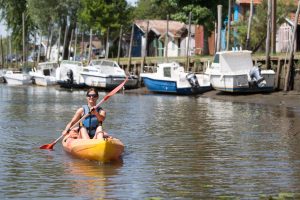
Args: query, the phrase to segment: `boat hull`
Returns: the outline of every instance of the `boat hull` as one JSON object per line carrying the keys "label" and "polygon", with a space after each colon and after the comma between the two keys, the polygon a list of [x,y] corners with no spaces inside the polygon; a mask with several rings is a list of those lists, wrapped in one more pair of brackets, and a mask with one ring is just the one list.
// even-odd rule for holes
{"label": "boat hull", "polygon": [[63,149],[70,154],[74,156],[79,158],[93,161],[97,161],[105,163],[119,160],[124,150],[124,146],[122,142],[118,139],[114,138],[108,138],[104,140],[100,139],[82,139],[66,138],[69,136],[66,136],[63,140],[62,145],[63,143]]}
{"label": "boat hull", "polygon": [[36,85],[44,86],[55,85],[56,83],[56,81],[55,77],[46,76],[42,77],[34,76],[33,78]]}
{"label": "boat hull", "polygon": [[273,73],[268,74],[264,73],[265,74],[262,74],[267,84],[263,87],[253,86],[251,86],[248,80],[248,76],[247,74],[235,75],[222,75],[224,76],[218,75],[211,75],[210,82],[211,80],[212,87],[216,90],[225,92],[240,93],[249,93],[266,92],[270,92],[274,91],[275,78],[275,74]]}
{"label": "boat hull", "polygon": [[[95,87],[105,89],[112,89],[116,87],[122,83],[126,78],[127,77],[119,76],[103,76],[92,74],[94,73],[84,72],[86,73],[81,73],[82,78],[83,76],[84,82],[85,84],[90,87]],[[124,84],[125,89],[130,89],[137,88],[138,86],[138,79],[136,78],[129,78],[125,85]]]}
{"label": "boat hull", "polygon": [[13,74],[15,73],[10,74],[6,73],[4,76],[5,79],[8,85],[24,85],[31,84],[32,82],[31,77],[29,75],[25,74]]}
{"label": "boat hull", "polygon": [[205,92],[211,90],[211,86],[210,85],[206,86],[202,86],[197,88],[194,88],[190,86],[182,87],[178,87],[176,81],[161,80],[149,78],[150,77],[143,77],[143,81],[148,90],[153,92],[164,93],[176,94],[183,95],[187,95],[200,94]]}

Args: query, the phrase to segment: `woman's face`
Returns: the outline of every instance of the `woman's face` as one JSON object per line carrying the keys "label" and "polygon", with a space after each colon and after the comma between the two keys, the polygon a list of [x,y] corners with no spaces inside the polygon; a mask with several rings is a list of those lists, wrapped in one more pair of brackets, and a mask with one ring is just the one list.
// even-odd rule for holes
{"label": "woman's face", "polygon": [[91,103],[95,103],[97,101],[98,97],[98,96],[94,91],[90,91],[87,95],[86,97],[88,102]]}

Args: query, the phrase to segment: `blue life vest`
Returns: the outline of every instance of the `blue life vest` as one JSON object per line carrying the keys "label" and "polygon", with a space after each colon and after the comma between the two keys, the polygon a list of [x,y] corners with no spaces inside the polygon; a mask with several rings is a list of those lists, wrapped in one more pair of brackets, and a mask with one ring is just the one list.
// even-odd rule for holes
{"label": "blue life vest", "polygon": [[[87,130],[90,137],[90,138],[94,137],[96,130],[99,124],[97,117],[94,115],[89,115],[89,116],[85,118],[82,122],[82,126],[86,127]],[[84,105],[82,106],[84,110],[84,115],[88,114],[90,111],[89,107],[87,106],[89,105]],[[103,108],[99,107],[97,108],[97,112],[98,112]]]}

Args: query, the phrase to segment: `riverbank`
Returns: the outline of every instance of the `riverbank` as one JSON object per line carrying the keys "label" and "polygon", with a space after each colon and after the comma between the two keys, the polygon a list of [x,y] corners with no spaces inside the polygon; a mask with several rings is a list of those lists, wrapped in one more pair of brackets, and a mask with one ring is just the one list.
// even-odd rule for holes
{"label": "riverbank", "polygon": [[[248,103],[260,104],[274,106],[282,106],[289,107],[300,108],[300,92],[296,91],[290,91],[286,92],[282,91],[276,91],[271,93],[267,93],[245,94],[236,94],[220,92],[215,90],[211,90],[213,91],[206,92],[200,95],[203,97],[215,99],[219,100],[235,102]],[[141,87],[141,88],[130,90],[126,90],[126,93],[151,94],[152,92],[148,91],[146,87]]]}

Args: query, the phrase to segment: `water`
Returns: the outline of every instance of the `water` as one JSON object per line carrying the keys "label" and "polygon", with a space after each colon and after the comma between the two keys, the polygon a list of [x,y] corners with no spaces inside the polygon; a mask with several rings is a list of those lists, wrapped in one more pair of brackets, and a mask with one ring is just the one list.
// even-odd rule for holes
{"label": "water", "polygon": [[[122,162],[115,164],[102,164],[73,158],[64,152],[60,143],[55,144],[54,151],[40,150],[39,146],[49,143],[58,138],[77,108],[85,103],[84,91],[69,91],[51,87],[47,88],[34,86],[16,87],[0,84],[0,198],[24,199],[148,199],[152,197],[159,199],[215,199],[227,196],[242,199],[258,199],[263,195],[277,196],[281,193],[300,194],[300,128],[300,108],[292,108],[264,106],[252,104],[225,102],[207,98],[163,95],[116,94],[102,105],[107,112],[104,128],[111,135],[122,140],[126,146]],[[100,100],[107,93],[100,92]]]}

